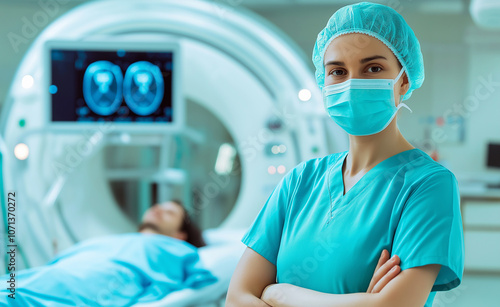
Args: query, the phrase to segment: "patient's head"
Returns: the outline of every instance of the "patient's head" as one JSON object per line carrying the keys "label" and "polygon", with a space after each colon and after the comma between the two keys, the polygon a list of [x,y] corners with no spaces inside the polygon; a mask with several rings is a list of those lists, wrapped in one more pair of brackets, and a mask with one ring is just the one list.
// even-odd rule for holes
{"label": "patient's head", "polygon": [[174,200],[176,201],[169,201],[159,204],[157,204],[148,209],[144,214],[139,228],[139,232],[146,233],[157,233],[183,240],[197,247],[201,247],[206,245],[202,237],[201,231],[191,220],[188,213],[180,201]]}

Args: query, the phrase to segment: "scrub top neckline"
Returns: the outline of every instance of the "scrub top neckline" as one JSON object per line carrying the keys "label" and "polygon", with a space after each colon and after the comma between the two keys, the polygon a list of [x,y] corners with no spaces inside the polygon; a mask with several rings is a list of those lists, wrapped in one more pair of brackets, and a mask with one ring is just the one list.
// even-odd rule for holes
{"label": "scrub top neckline", "polygon": [[[412,149],[403,151],[385,159],[378,163],[365,174],[344,194],[345,189],[343,173],[343,166],[346,160],[349,151],[346,151],[343,155],[338,164],[334,165],[334,169],[332,170],[334,174],[341,174],[338,176],[331,181],[336,183],[335,186],[340,187],[342,191],[331,191],[336,195],[332,195],[334,199],[339,198],[343,201],[348,201],[356,196],[360,194],[360,192],[369,185],[362,183],[366,181],[371,177],[375,176],[378,171],[385,168],[383,167],[390,165],[391,161],[402,155],[412,152],[416,151],[420,151],[417,147]],[[358,193],[354,192],[358,189]]]}

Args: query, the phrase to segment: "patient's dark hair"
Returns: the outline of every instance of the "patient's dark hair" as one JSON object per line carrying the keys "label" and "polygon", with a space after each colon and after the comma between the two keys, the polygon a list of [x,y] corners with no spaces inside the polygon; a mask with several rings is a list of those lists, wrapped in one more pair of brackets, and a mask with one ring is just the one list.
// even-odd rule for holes
{"label": "patient's dark hair", "polygon": [[202,236],[202,232],[198,226],[192,221],[186,209],[183,204],[180,200],[170,200],[182,208],[184,213],[184,217],[183,222],[180,229],[181,232],[185,232],[187,235],[186,241],[191,244],[199,248],[200,247],[207,246]]}

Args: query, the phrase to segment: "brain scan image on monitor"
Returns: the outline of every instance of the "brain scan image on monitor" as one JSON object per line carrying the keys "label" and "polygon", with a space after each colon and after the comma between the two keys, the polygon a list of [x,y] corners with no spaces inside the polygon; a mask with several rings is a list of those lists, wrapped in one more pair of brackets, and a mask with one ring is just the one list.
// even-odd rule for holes
{"label": "brain scan image on monitor", "polygon": [[107,121],[118,123],[139,123],[144,126],[150,123],[173,123],[173,64],[174,54],[172,50],[158,51],[130,51],[118,48],[116,50],[66,49],[53,48],[50,52],[51,68],[51,78],[48,90],[51,98],[51,122],[62,122],[66,123],[77,122],[86,124]]}
{"label": "brain scan image on monitor", "polygon": [[97,114],[105,116],[113,114],[120,106],[122,99],[123,76],[120,67],[108,61],[97,61],[88,66],[84,76],[83,85],[83,94],[86,103],[91,110]]}
{"label": "brain scan image on monitor", "polygon": [[145,116],[149,115],[155,111],[159,106],[163,99],[164,91],[164,86],[162,74],[158,66],[146,61],[140,61],[129,66],[126,72],[124,80],[124,98],[131,111],[138,115]]}

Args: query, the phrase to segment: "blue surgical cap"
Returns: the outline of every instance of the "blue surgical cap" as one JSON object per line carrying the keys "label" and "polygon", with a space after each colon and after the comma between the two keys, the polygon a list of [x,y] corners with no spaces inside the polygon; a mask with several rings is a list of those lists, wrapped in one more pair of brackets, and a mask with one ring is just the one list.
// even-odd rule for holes
{"label": "blue surgical cap", "polygon": [[400,14],[393,9],[385,5],[366,2],[354,4],[343,7],[334,13],[329,20],[326,26],[318,35],[314,48],[312,57],[316,70],[315,76],[319,87],[323,89],[325,77],[324,58],[325,52],[332,40],[341,35],[351,33],[360,33],[372,36],[378,39],[388,46],[392,51],[405,70],[409,80],[409,89],[402,99],[405,100],[410,97],[414,89],[420,88],[424,80],[424,70],[423,57],[421,52],[420,45],[413,31]]}

